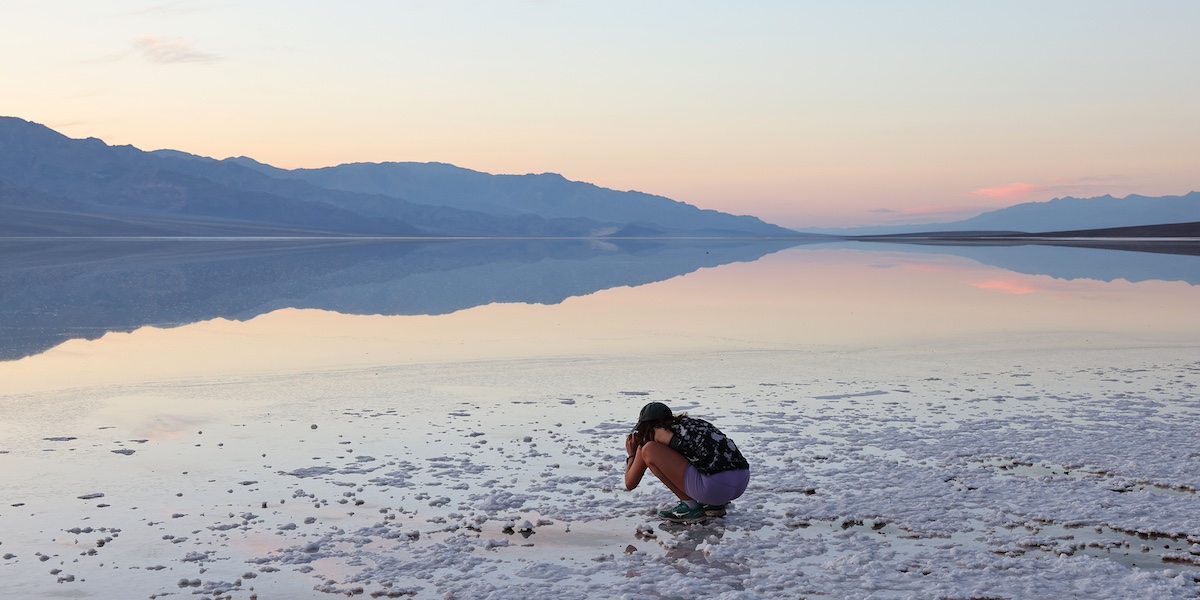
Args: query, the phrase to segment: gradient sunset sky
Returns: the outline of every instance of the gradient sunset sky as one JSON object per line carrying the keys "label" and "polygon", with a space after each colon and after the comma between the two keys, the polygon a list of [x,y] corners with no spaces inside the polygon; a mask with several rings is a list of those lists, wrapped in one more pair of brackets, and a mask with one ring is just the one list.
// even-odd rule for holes
{"label": "gradient sunset sky", "polygon": [[146,149],[170,148],[217,158],[242,155],[285,168],[386,161],[444,162],[491,173],[552,173],[617,189],[633,189],[798,228],[956,220],[1011,204],[1069,195],[1176,195],[1200,188],[1200,2],[1018,1],[997,2],[405,1],[292,2],[257,0],[106,1],[46,0],[6,6],[0,19],[0,113],[42,123],[73,138],[92,137]]}

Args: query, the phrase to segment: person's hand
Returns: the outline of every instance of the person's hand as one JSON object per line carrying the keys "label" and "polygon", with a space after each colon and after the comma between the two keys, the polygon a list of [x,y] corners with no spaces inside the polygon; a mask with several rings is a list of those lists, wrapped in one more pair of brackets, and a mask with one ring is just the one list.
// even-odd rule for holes
{"label": "person's hand", "polygon": [[637,446],[633,434],[629,434],[626,439],[625,445],[628,456],[632,456],[636,454]]}

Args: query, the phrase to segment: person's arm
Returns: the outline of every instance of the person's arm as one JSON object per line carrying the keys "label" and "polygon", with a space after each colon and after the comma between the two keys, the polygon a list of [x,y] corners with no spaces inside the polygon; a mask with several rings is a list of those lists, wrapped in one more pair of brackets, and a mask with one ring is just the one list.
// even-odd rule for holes
{"label": "person's arm", "polygon": [[632,433],[626,439],[626,454],[624,479],[627,490],[632,490],[638,486],[643,477],[647,467],[641,456],[640,449],[635,442]]}

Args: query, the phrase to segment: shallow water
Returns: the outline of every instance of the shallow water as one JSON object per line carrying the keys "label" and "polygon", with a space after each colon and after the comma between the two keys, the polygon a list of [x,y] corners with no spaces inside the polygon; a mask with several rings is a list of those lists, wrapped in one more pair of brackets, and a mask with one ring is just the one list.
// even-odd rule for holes
{"label": "shallow water", "polygon": [[[1090,592],[1091,596],[1195,597],[1200,547],[1196,421],[1200,371],[1197,258],[1078,249],[976,248],[954,254],[904,246],[722,242],[532,245],[256,245],[142,246],[122,241],[119,246],[66,247],[47,243],[27,252],[7,249],[0,294],[7,361],[0,364],[0,558],[0,591],[11,597],[147,597],[166,594],[315,598],[362,589],[368,595],[560,597],[600,589],[633,596],[1019,597]],[[652,399],[715,421],[750,455],[757,475],[725,519],[695,527],[662,528],[652,514],[670,496],[649,480],[632,493],[620,490],[621,439],[638,407]],[[533,535],[504,531],[529,520]]]}
{"label": "shallow water", "polygon": [[[999,247],[955,249],[869,244],[805,244],[736,241],[624,242],[631,247],[585,242],[405,242],[315,243],[143,242],[113,241],[5,246],[7,260],[0,275],[0,345],[11,360],[0,364],[6,391],[181,376],[405,363],[552,357],[622,356],[704,351],[873,347],[933,343],[989,343],[1014,336],[1075,336],[1079,342],[1124,345],[1195,340],[1200,328],[1194,309],[1200,296],[1200,257],[1068,248]],[[1077,278],[1082,269],[1098,277],[1123,277],[1109,280]]]}

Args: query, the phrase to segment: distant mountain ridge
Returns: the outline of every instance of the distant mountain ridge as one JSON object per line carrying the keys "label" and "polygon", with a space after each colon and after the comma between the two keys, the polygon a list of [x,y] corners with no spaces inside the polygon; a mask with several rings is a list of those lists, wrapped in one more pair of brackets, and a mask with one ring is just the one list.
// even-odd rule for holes
{"label": "distant mountain ridge", "polygon": [[1200,192],[1194,191],[1182,196],[1150,197],[1132,194],[1120,199],[1109,195],[1091,198],[1063,197],[1044,202],[1025,203],[985,213],[972,218],[956,222],[838,229],[801,229],[803,231],[837,235],[888,235],[931,232],[970,232],[993,231],[1036,233],[1107,229],[1195,222],[1200,221]]}
{"label": "distant mountain ridge", "polygon": [[798,237],[798,233],[753,218],[706,210],[658,196],[610,190],[553,175],[495,176],[441,164],[404,163],[358,164],[323,169],[288,171],[245,158],[218,160],[171,150],[145,152],[131,146],[110,146],[97,139],[73,140],[39,124],[12,117],[0,117],[0,236],[374,236],[562,237],[705,236]]}
{"label": "distant mountain ridge", "polygon": [[323,188],[381,196],[404,198],[414,202],[501,215],[533,214],[546,218],[584,218],[600,221],[614,221],[651,227],[667,223],[682,229],[738,232],[758,229],[762,226],[755,217],[738,216],[702,209],[663,197],[634,191],[619,192],[587,183],[570,181],[558,174],[492,175],[441,163],[354,163],[317,169],[280,170],[243,157],[231,160],[278,178],[298,179]]}
{"label": "distant mountain ridge", "polygon": [[1103,229],[1200,221],[1200,192],[1192,192],[1182,196],[1149,197],[1133,194],[1120,198],[1109,195],[1091,198],[1063,197],[1040,203],[1026,203],[983,214],[959,223],[970,229],[1003,230],[1016,230],[1031,233]]}

